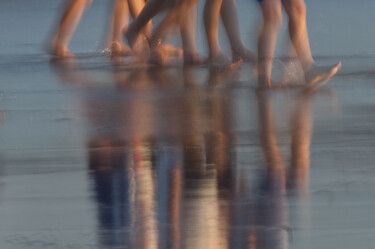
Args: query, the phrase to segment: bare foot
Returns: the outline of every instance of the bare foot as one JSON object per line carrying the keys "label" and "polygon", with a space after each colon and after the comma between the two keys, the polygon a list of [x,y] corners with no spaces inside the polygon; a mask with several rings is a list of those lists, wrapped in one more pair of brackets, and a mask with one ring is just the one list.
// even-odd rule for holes
{"label": "bare foot", "polygon": [[183,54],[183,49],[179,47],[166,43],[161,43],[160,46],[160,50],[162,50],[165,55],[174,57],[181,58]]}
{"label": "bare foot", "polygon": [[224,68],[228,67],[229,66],[232,64],[232,60],[226,55],[223,53],[218,53],[209,57],[209,62],[213,67]]}
{"label": "bare foot", "polygon": [[47,50],[47,51],[49,54],[54,56],[60,59],[75,58],[75,55],[71,52],[68,49],[66,45],[59,43],[52,43],[52,45]]}
{"label": "bare foot", "polygon": [[137,39],[137,40],[131,47],[131,55],[134,55],[139,62],[147,62],[150,58],[151,49],[147,40],[145,39]]}
{"label": "bare foot", "polygon": [[341,67],[341,62],[338,62],[338,63],[332,66],[319,66],[313,65],[311,69],[307,72],[305,74],[305,79],[307,84],[310,85],[314,84],[328,81],[331,77],[337,73],[337,72]]}
{"label": "bare foot", "polygon": [[231,71],[237,69],[238,67],[243,61],[244,60],[240,59],[236,61],[235,61],[228,66],[227,69],[227,70]]}
{"label": "bare foot", "polygon": [[235,62],[239,60],[243,60],[245,62],[250,62],[255,64],[257,61],[257,57],[254,53],[249,50],[245,48],[242,49],[237,51],[233,51],[232,55],[232,59],[234,63]]}
{"label": "bare foot", "polygon": [[167,61],[167,57],[164,53],[163,55],[163,50],[160,45],[156,45],[151,48],[151,49],[149,61],[152,64],[157,65],[164,66],[168,64]]}
{"label": "bare foot", "polygon": [[192,66],[206,64],[208,61],[208,59],[201,56],[196,52],[189,52],[191,53],[185,52],[184,55],[184,65],[187,66]]}
{"label": "bare foot", "polygon": [[230,72],[235,71],[242,62],[242,60],[238,60],[238,61],[228,64],[210,64],[211,69],[217,72],[221,72],[226,73]]}
{"label": "bare foot", "polygon": [[110,51],[111,56],[117,56],[121,55],[125,56],[127,55],[131,55],[131,49],[126,45],[122,42],[117,41],[113,41],[111,44]]}

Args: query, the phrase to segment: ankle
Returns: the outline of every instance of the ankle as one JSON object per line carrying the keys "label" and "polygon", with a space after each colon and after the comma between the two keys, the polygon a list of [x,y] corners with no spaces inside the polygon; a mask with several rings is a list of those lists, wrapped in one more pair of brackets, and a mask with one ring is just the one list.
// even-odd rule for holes
{"label": "ankle", "polygon": [[303,70],[305,74],[306,74],[312,70],[316,65],[314,61],[311,61],[307,62],[301,63],[302,67]]}

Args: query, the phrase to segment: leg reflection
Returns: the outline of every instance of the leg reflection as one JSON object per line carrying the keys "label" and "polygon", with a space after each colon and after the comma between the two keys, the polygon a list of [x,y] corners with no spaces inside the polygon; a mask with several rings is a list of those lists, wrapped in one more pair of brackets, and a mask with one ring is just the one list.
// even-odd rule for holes
{"label": "leg reflection", "polygon": [[[270,97],[270,92],[262,90],[258,92],[260,130],[261,142],[265,157],[267,173],[265,193],[264,197],[260,198],[257,215],[262,221],[256,223],[262,227],[252,237],[252,241],[256,241],[258,248],[288,248],[288,243],[289,223],[293,223],[297,220],[297,227],[308,227],[310,222],[309,193],[310,153],[310,148],[312,129],[311,104],[312,96],[318,92],[305,90],[296,97],[294,112],[292,114],[291,137],[291,157],[288,178],[286,179],[286,168],[277,141]],[[287,203],[292,201],[289,215],[288,216]],[[285,193],[289,192],[288,199]],[[286,189],[286,180],[288,187]]]}
{"label": "leg reflection", "polygon": [[297,101],[297,107],[294,114],[292,118],[292,129],[291,152],[291,164],[289,178],[289,182],[290,188],[295,189],[302,193],[308,194],[309,182],[310,156],[310,148],[312,127],[311,112],[311,95],[302,95]]}
{"label": "leg reflection", "polygon": [[288,249],[288,233],[287,229],[288,223],[288,218],[286,192],[285,181],[285,166],[280,149],[277,142],[276,128],[274,123],[272,107],[268,92],[264,91],[257,92],[259,113],[260,136],[266,164],[266,176],[262,185],[262,191],[256,209],[256,242],[257,248],[273,248]]}
{"label": "leg reflection", "polygon": [[[186,88],[182,104],[183,112],[185,116],[183,124],[184,126],[182,138],[184,189],[183,210],[182,225],[183,233],[182,248],[192,248],[196,249],[201,248],[228,248],[228,239],[226,225],[227,223],[226,218],[221,215],[226,215],[226,211],[221,208],[219,197],[219,174],[225,179],[227,156],[225,149],[226,143],[225,135],[221,134],[218,130],[222,128],[223,123],[220,110],[222,104],[214,93],[208,98],[206,98],[206,93],[200,89],[199,85],[194,79],[191,72],[185,69],[185,79],[190,81],[186,82]],[[225,185],[225,180],[221,180],[220,184]]]}
{"label": "leg reflection", "polygon": [[205,116],[207,117],[208,125],[208,130],[206,134],[207,164],[215,171],[216,184],[218,199],[217,198],[218,206],[218,233],[220,244],[217,245],[217,248],[242,248],[245,236],[243,236],[243,229],[238,229],[242,224],[241,219],[247,212],[237,207],[233,203],[237,198],[238,193],[236,192],[237,180],[235,172],[236,168],[235,161],[233,154],[234,138],[232,126],[232,100],[228,92],[223,92],[215,86],[217,82],[212,82],[218,75],[225,76],[220,72],[216,70],[216,76],[213,70],[209,76],[209,81],[210,87],[207,95]]}

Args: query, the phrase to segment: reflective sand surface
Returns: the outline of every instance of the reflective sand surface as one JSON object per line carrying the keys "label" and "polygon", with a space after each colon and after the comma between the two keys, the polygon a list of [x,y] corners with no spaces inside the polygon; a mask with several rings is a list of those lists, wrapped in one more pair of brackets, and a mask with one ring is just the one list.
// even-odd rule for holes
{"label": "reflective sand surface", "polygon": [[373,87],[360,82],[369,76],[359,77],[337,76],[325,86],[313,92],[297,87],[270,91],[258,90],[255,83],[242,78],[249,78],[246,63],[236,72],[222,73],[205,68],[187,69],[176,68],[128,70],[124,68],[90,68],[92,64],[85,62],[84,66],[79,64],[65,64],[35,65],[36,71],[53,79],[49,87],[4,90],[1,97],[2,110],[1,139],[0,243],[2,248],[314,248],[318,247],[365,248],[372,245],[373,238],[374,174],[372,167],[374,138],[371,94]]}
{"label": "reflective sand surface", "polygon": [[[375,172],[373,166],[375,155],[374,77],[375,57],[361,55],[361,49],[370,49],[365,45],[352,48],[352,55],[340,57],[340,46],[335,47],[334,54],[316,59],[323,64],[342,59],[344,67],[328,84],[314,91],[307,91],[301,87],[292,87],[271,91],[258,90],[250,65],[244,64],[235,72],[220,72],[203,67],[183,70],[179,67],[149,69],[110,64],[105,56],[89,53],[73,63],[50,63],[48,56],[35,51],[43,31],[26,25],[17,32],[15,28],[2,42],[0,68],[0,248],[195,248],[257,248],[321,248],[366,249],[374,247]],[[0,19],[18,12],[10,1],[0,4],[12,10],[7,12],[1,7]],[[46,4],[34,14],[51,11],[57,6]],[[338,30],[329,41],[340,39],[344,31]],[[327,30],[318,26],[311,33],[316,34]],[[316,52],[326,54],[326,42]],[[76,43],[84,48],[86,35]],[[31,12],[22,17],[26,24]],[[16,39],[17,35],[24,38],[23,43]],[[96,33],[95,29],[86,31],[90,34]]]}

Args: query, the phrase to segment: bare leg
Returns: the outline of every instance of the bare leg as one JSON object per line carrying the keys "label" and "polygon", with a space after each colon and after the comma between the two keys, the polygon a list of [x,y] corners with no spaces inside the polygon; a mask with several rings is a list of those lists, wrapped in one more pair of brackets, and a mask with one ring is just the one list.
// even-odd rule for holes
{"label": "bare leg", "polygon": [[[129,9],[132,16],[134,20],[139,16],[146,4],[147,3],[143,0],[128,0]],[[152,23],[150,19],[145,26],[144,30],[143,34],[144,33],[147,38],[150,38],[152,33]],[[126,26],[124,29],[124,32],[126,32],[127,28]]]}
{"label": "bare leg", "polygon": [[69,43],[75,31],[82,16],[84,11],[89,4],[91,4],[91,0],[69,0],[63,11],[58,25],[58,29],[53,38],[51,43],[51,47],[49,51],[52,55],[62,58],[70,57],[74,56],[68,49]]}
{"label": "bare leg", "polygon": [[209,51],[209,58],[211,62],[216,63],[220,65],[227,65],[231,64],[231,60],[228,56],[224,54],[219,43],[218,35],[219,27],[220,12],[223,0],[206,0],[204,8],[204,23],[206,35]]}
{"label": "bare leg", "polygon": [[197,6],[193,6],[188,12],[187,15],[190,17],[179,23],[181,24],[180,25],[181,37],[183,45],[184,63],[186,65],[194,65],[202,63],[202,62],[196,48],[196,37],[197,15]]}
{"label": "bare leg", "polygon": [[272,105],[267,92],[263,90],[259,90],[257,93],[259,122],[261,144],[265,157],[266,165],[269,179],[271,183],[278,184],[272,187],[279,187],[279,190],[285,191],[285,166],[281,151],[278,145],[276,131],[274,125],[275,124],[273,116]]}
{"label": "bare leg", "polygon": [[162,46],[162,38],[165,32],[171,25],[176,24],[177,24],[178,9],[176,8],[171,8],[167,13],[163,19],[154,32],[150,41],[150,50],[151,48],[150,62],[155,64],[164,65],[166,64],[166,56],[163,52]]}
{"label": "bare leg", "polygon": [[231,46],[232,52],[232,61],[235,62],[239,60],[249,61],[252,62],[256,62],[256,56],[250,51],[246,48],[241,37],[239,26],[236,4],[235,0],[222,0],[221,11],[221,15],[224,26]]}
{"label": "bare leg", "polygon": [[[136,19],[142,11],[146,3],[142,0],[128,0],[131,14],[132,14],[133,19]],[[174,46],[164,42],[161,45],[163,50],[165,54],[170,56],[181,57],[182,55],[182,49],[179,47]],[[145,39],[150,40],[152,35],[152,24],[151,19],[146,25],[142,33],[143,34]],[[126,32],[127,28],[128,27],[124,28],[124,32]],[[163,6],[166,7],[168,6]]]}
{"label": "bare leg", "polygon": [[123,26],[127,26],[129,18],[129,9],[128,5],[127,0],[115,0],[113,12],[113,16],[111,24],[112,28],[111,51],[112,55],[116,55],[120,54],[122,55],[131,53],[130,52],[130,48],[124,44],[122,39],[123,37],[122,32]]}
{"label": "bare leg", "polygon": [[304,0],[283,0],[283,4],[286,12],[287,12],[289,18],[288,27],[290,38],[294,47],[301,64],[304,71],[308,71],[314,64],[314,60],[311,53],[306,23],[306,8]]}
{"label": "bare leg", "polygon": [[[158,64],[165,64],[165,58],[161,44],[162,39],[167,29],[173,25],[184,26],[187,18],[187,14],[192,6],[196,3],[197,0],[182,0],[174,7],[169,10],[155,31],[150,41],[151,53],[151,62]],[[186,44],[187,41],[185,41],[185,46],[187,45],[192,46],[192,44]]]}
{"label": "bare leg", "polygon": [[130,24],[126,33],[125,32],[125,36],[128,41],[130,46],[134,47],[135,44],[139,35],[154,16],[162,10],[169,2],[169,0],[150,0],[144,7],[141,12],[135,20]]}
{"label": "bare leg", "polygon": [[305,73],[305,77],[308,84],[313,84],[320,81],[326,81],[331,77],[339,70],[341,66],[340,62],[335,65],[331,66],[323,67],[317,67],[312,56],[309,41],[307,28],[306,21],[306,8],[304,0],[283,0],[283,4],[289,18],[288,29],[289,27],[289,34],[293,45]]}
{"label": "bare leg", "polygon": [[267,87],[271,87],[271,76],[272,66],[274,55],[277,39],[282,22],[282,8],[280,0],[263,0],[260,4],[262,10],[263,18],[263,23],[261,27],[258,43],[258,74],[259,84]]}

